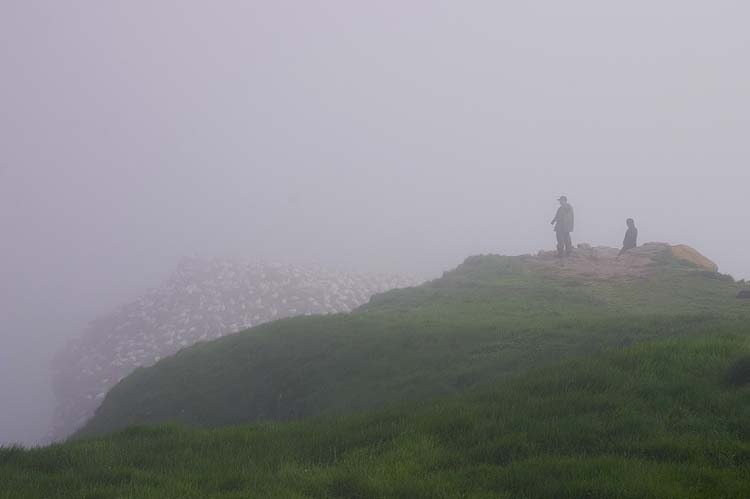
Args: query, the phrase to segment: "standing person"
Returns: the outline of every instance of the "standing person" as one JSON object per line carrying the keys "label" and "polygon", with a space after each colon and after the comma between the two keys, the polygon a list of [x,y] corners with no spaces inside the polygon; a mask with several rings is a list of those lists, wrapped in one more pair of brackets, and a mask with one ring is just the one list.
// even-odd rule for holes
{"label": "standing person", "polygon": [[629,218],[625,221],[628,228],[625,235],[622,248],[618,256],[623,254],[626,251],[637,247],[638,230],[637,229],[632,218]]}
{"label": "standing person", "polygon": [[551,223],[555,225],[554,230],[557,236],[557,249],[559,257],[570,256],[572,252],[572,242],[570,234],[574,229],[574,211],[572,205],[569,204],[566,196],[561,196],[558,200],[560,205],[554,218]]}

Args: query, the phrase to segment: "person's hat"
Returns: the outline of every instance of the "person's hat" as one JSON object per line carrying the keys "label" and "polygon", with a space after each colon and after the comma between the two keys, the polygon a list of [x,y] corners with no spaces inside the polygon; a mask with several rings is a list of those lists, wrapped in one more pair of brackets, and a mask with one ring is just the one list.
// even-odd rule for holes
{"label": "person's hat", "polygon": [[558,200],[559,201],[567,201],[567,197],[563,195],[564,196],[559,197]]}

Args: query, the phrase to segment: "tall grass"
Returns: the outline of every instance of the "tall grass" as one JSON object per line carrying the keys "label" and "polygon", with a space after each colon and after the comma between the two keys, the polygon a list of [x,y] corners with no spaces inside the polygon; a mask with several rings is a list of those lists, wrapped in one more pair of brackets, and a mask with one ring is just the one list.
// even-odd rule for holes
{"label": "tall grass", "polygon": [[652,274],[643,278],[603,282],[531,272],[522,258],[472,257],[463,266],[422,287],[385,293],[351,314],[280,321],[185,350],[127,378],[110,392],[95,418],[76,440],[39,449],[0,448],[0,498],[513,498],[536,497],[563,498],[604,497],[651,498],[750,497],[750,369],[750,308],[734,300],[738,287],[731,279],[695,271],[666,257],[656,262]]}
{"label": "tall grass", "polygon": [[340,497],[353,498],[626,497],[681,498],[750,496],[750,388],[728,385],[723,379],[736,361],[750,353],[747,328],[735,327],[705,332],[704,337],[661,341],[603,353],[589,359],[565,362],[480,391],[428,404],[409,404],[371,414],[208,430],[190,429],[178,426],[136,427],[111,435],[26,451],[7,449],[0,451],[0,497],[141,498]]}
{"label": "tall grass", "polygon": [[267,420],[286,420],[375,409],[394,403],[453,395],[565,359],[588,356],[605,348],[625,346],[652,339],[686,335],[710,322],[750,318],[750,307],[743,307],[734,299],[738,285],[730,280],[717,279],[667,261],[646,278],[614,281],[595,281],[578,278],[563,278],[530,270],[521,258],[489,256],[470,258],[464,265],[427,285],[382,294],[354,313],[283,320],[181,351],[151,368],[138,370],[112,390],[82,434],[100,434],[132,425],[177,422],[197,426],[212,427]]}

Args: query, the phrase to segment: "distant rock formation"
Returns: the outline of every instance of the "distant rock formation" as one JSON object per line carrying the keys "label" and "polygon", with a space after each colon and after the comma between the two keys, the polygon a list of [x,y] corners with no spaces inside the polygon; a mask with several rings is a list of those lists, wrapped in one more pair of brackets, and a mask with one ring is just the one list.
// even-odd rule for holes
{"label": "distant rock formation", "polygon": [[55,358],[53,387],[58,403],[49,437],[53,440],[64,439],[91,417],[109,389],[138,367],[151,365],[161,359],[197,342],[213,339],[277,319],[300,315],[346,312],[367,302],[372,295],[396,288],[419,284],[417,279],[397,276],[349,273],[279,264],[247,263],[224,259],[184,259],[173,274],[160,287],[152,289],[133,302],[106,316],[93,321],[81,337],[69,343]]}

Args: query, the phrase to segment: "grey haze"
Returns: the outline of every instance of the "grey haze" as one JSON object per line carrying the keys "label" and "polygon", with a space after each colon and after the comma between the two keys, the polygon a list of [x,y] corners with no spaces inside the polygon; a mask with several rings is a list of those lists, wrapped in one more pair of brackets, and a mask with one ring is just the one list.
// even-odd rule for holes
{"label": "grey haze", "polygon": [[628,217],[636,219],[642,242],[653,240],[691,244],[737,278],[750,277],[748,211],[750,140],[750,4],[740,1],[570,2],[434,1],[185,1],[3,0],[0,13],[0,442],[36,442],[45,431],[50,417],[49,358],[68,338],[79,335],[88,321],[157,284],[183,255],[237,256],[326,265],[337,268],[435,276],[472,253],[530,253],[555,245],[550,223],[559,194],[567,194],[577,211],[575,241],[618,246]]}

